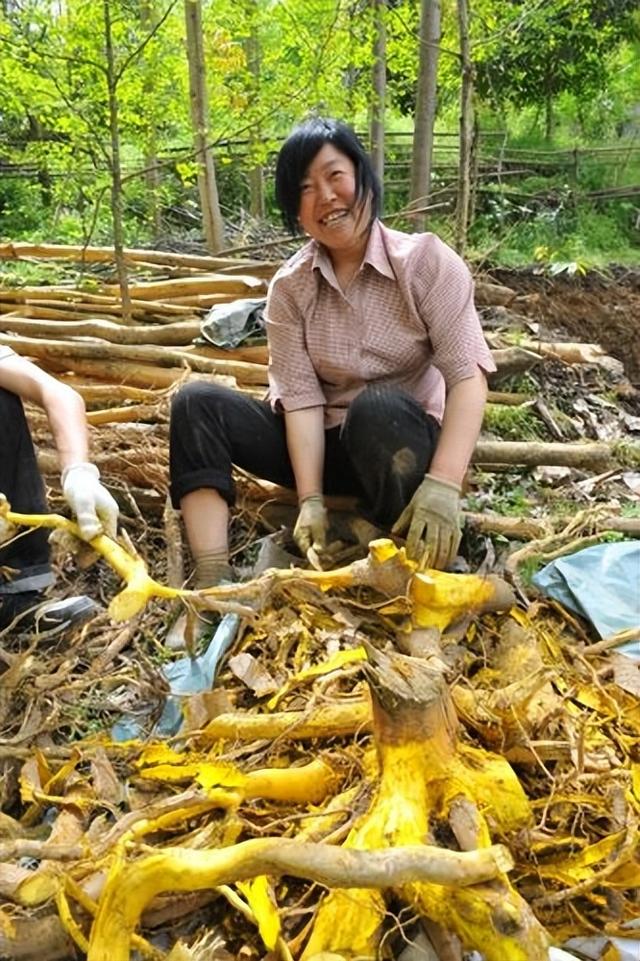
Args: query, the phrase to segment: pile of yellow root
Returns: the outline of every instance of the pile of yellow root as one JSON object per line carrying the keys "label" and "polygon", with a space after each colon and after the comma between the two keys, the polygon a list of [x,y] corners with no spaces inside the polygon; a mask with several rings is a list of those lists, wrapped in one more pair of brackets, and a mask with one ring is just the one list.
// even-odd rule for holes
{"label": "pile of yellow root", "polygon": [[[71,638],[0,639],[0,958],[200,961],[397,958],[426,935],[440,961],[461,961],[465,949],[476,948],[487,961],[547,961],[549,945],[586,933],[623,934],[640,912],[640,714],[637,667],[590,638],[579,623],[553,604],[523,610],[503,582],[463,575],[419,574],[389,542],[373,542],[369,557],[333,571],[271,571],[248,583],[197,594],[171,586],[184,583],[180,534],[174,512],[166,507],[168,408],[172,391],[184,380],[207,377],[259,396],[267,383],[266,348],[193,346],[206,308],[263,293],[276,264],[130,250],[132,323],[125,323],[118,289],[90,275],[71,285],[0,289],[1,341],[75,387],[85,398],[92,435],[92,455],[122,505],[126,528],[156,577],[128,543],[99,538],[91,545],[101,557],[60,564],[58,585],[76,593],[84,575],[108,609]],[[151,707],[157,719],[168,691],[158,667],[171,657],[163,643],[171,605],[177,602],[237,614],[241,628],[220,669],[214,690],[182,697],[183,728],[173,739],[115,742],[109,734],[113,720]],[[467,514],[467,525],[527,542],[506,563],[517,585],[517,565],[532,552],[546,559],[612,529],[637,536],[639,521],[603,506],[572,517],[562,531],[543,518]],[[567,443],[480,441],[473,458],[478,465],[560,465],[601,474],[626,462],[610,443]],[[525,407],[540,399],[501,390],[501,379],[547,361],[595,365],[602,360],[595,345],[497,340],[492,345],[498,368],[489,403]],[[287,495],[245,477],[232,530],[234,552],[241,554],[273,506],[264,500]],[[113,262],[112,250],[3,244],[0,259],[72,260],[82,264]],[[54,508],[60,475],[43,415],[28,411]],[[477,284],[477,295],[485,304],[511,303],[514,293],[492,284]],[[74,525],[54,514],[40,519],[12,517],[17,524],[41,523],[74,534]]]}
{"label": "pile of yellow root", "polygon": [[[508,586],[498,578],[416,571],[402,550],[383,540],[371,543],[368,557],[335,571],[271,570],[250,582],[199,593],[174,591],[150,579],[140,558],[132,558],[125,547],[100,536],[91,544],[126,582],[110,612],[115,619],[135,618],[150,598],[180,595],[190,604],[243,612],[242,627],[218,677],[217,691],[183,698],[185,725],[171,741],[113,743],[104,732],[69,745],[24,750],[19,766],[20,811],[2,818],[0,957],[50,960],[84,952],[91,961],[126,961],[130,958],[362,959],[397,958],[422,928],[441,959],[461,959],[463,948],[480,950],[486,961],[547,961],[549,945],[594,930],[615,934],[640,911],[640,701],[624,688],[601,644],[592,645],[568,616],[555,607],[518,608]],[[0,693],[22,682],[37,661],[37,639],[0,677]],[[82,638],[61,653],[57,671],[42,680],[68,679],[83,652]],[[5,519],[20,524],[42,521],[6,512]],[[26,741],[25,722],[14,740],[14,755]],[[69,521],[49,516],[47,524],[75,529]],[[106,689],[118,684],[116,674],[100,678]]]}

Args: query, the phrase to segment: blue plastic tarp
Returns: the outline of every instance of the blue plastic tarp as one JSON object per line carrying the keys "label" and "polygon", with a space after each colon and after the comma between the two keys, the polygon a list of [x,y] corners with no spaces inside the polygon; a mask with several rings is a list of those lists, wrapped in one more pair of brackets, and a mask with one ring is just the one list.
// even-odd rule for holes
{"label": "blue plastic tarp", "polygon": [[[601,637],[608,637],[621,631],[640,627],[640,541],[624,541],[597,545],[554,560],[533,576],[533,582],[545,595],[557,600],[567,608],[590,621]],[[631,641],[616,647],[616,650],[640,661],[640,641]]]}

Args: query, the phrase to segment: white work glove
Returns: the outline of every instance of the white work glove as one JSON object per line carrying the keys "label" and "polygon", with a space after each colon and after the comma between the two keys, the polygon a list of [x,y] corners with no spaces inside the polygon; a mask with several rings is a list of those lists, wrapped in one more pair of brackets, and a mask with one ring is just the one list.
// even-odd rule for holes
{"label": "white work glove", "polygon": [[66,467],[62,474],[62,486],[64,497],[75,515],[82,538],[89,541],[103,532],[114,539],[117,534],[117,527],[119,511],[118,505],[112,496],[100,482],[99,470],[95,465],[87,462],[82,462]]}

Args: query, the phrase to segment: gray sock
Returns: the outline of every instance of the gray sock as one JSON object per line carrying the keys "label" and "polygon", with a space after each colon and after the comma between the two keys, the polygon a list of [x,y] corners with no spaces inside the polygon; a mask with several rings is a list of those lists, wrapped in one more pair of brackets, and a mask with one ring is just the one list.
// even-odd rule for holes
{"label": "gray sock", "polygon": [[205,552],[195,558],[195,568],[193,580],[193,587],[198,590],[218,585],[223,580],[233,580],[233,571],[229,561],[228,549],[221,549]]}

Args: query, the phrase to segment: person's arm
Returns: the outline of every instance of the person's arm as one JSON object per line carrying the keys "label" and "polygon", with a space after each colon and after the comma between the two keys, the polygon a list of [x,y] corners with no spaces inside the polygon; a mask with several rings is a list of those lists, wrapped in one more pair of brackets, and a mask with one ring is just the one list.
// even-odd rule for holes
{"label": "person's arm", "polygon": [[447,390],[441,434],[427,474],[393,527],[394,532],[407,532],[407,553],[422,567],[446,568],[455,558],[461,537],[460,512],[461,486],[480,431],[487,391],[485,373],[495,370],[495,364],[485,340],[474,304],[472,277],[467,267],[457,254],[434,236],[425,237],[423,255],[414,265],[418,308],[428,331],[433,353],[432,363],[443,373]]}
{"label": "person's arm", "polygon": [[84,402],[81,396],[69,386],[62,384],[32,363],[17,355],[11,355],[0,361],[0,387],[18,395],[22,400],[34,403],[45,412],[50,425],[61,468],[63,470],[75,463],[87,462],[88,458],[88,436]]}
{"label": "person's arm", "polygon": [[487,393],[487,385],[484,373],[478,368],[473,376],[457,382],[447,394],[441,432],[436,449],[428,473],[433,477],[461,486],[481,429]]}
{"label": "person's arm", "polygon": [[323,495],[323,477],[325,444],[324,425],[324,406],[315,406],[285,413],[287,445],[295,479],[300,511],[294,530],[294,539],[304,555],[311,546],[317,551],[322,551],[326,545],[327,518]]}
{"label": "person's arm", "polygon": [[116,537],[119,510],[116,502],[100,481],[97,467],[89,462],[88,433],[84,401],[80,394],[18,355],[11,354],[0,359],[0,386],[21,398],[38,406],[45,412],[50,425],[62,473],[62,487],[64,496],[75,515],[82,537],[89,540],[103,532]]}
{"label": "person's arm", "polygon": [[296,482],[296,490],[300,501],[310,495],[323,493],[323,479],[325,439],[324,434],[324,409],[321,405],[284,413],[288,450]]}

